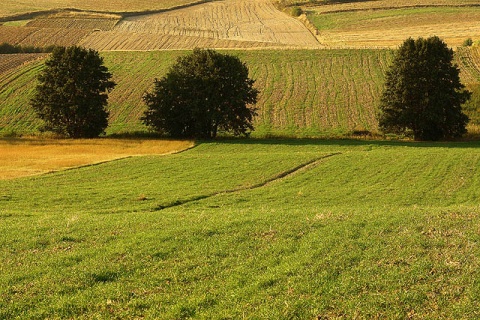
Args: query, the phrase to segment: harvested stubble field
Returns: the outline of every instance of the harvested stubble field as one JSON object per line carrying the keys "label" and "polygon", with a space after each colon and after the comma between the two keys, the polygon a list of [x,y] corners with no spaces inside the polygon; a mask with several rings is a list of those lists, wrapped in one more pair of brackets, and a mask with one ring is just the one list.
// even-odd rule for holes
{"label": "harvested stubble field", "polygon": [[369,9],[349,10],[330,12],[324,11],[322,7],[309,10],[307,16],[318,30],[317,38],[321,44],[332,47],[396,47],[409,37],[427,37],[436,35],[442,38],[451,47],[461,46],[467,38],[480,39],[480,27],[478,23],[480,19],[480,6],[462,6],[418,7],[412,6],[401,8],[395,8],[389,7],[385,9],[380,6],[373,10]]}
{"label": "harvested stubble field", "polygon": [[[261,92],[257,106],[259,115],[255,120],[256,131],[253,135],[262,136],[275,135],[306,136],[343,135],[356,130],[377,131],[376,114],[385,72],[392,58],[392,52],[388,50],[344,50],[265,50],[225,51],[237,56],[249,65],[251,75]],[[102,52],[107,66],[114,76],[117,86],[110,94],[109,107],[111,114],[108,133],[117,133],[146,130],[139,120],[145,109],[141,96],[153,87],[153,79],[162,77],[178,56],[188,53],[186,51],[130,52]],[[18,133],[34,133],[40,125],[27,103],[32,96],[38,72],[42,67],[42,61],[33,62],[9,71],[8,76],[0,78],[0,125],[3,134]],[[480,82],[480,60],[479,48],[466,48],[457,52],[457,62],[462,70],[461,75],[464,82],[471,88],[477,87]],[[471,106],[468,111],[476,118],[477,106]],[[476,91],[474,97],[480,94]]]}
{"label": "harvested stubble field", "polygon": [[61,12],[56,14],[39,17],[30,21],[25,25],[28,27],[46,28],[67,29],[82,29],[104,31],[113,29],[121,18],[119,15],[115,15],[75,12]]}
{"label": "harvested stubble field", "polygon": [[[124,17],[111,15],[75,12],[63,12],[33,19],[24,26],[0,26],[1,35],[0,40],[14,44],[45,45],[45,41],[52,41],[52,44],[59,44],[57,38],[62,38],[61,30],[68,34],[71,40],[70,44],[77,44],[99,50],[146,50],[169,49],[190,49],[196,47],[223,48],[281,47],[318,48],[319,43],[309,30],[299,21],[277,10],[269,0],[225,0],[216,1],[165,12]],[[44,38],[38,38],[39,44],[34,42],[36,33],[42,34]],[[55,33],[54,37],[47,36],[50,32]]]}
{"label": "harvested stubble field", "polygon": [[0,26],[0,43],[6,42],[15,45],[27,46],[44,47],[53,45],[64,46],[69,46],[76,45],[86,36],[92,32],[91,30],[81,29],[59,28],[19,27],[17,26]]}
{"label": "harvested stubble field", "polygon": [[[389,9],[420,7],[443,7],[447,6],[451,7],[472,6],[478,6],[479,2],[478,0],[377,0],[373,1],[342,1],[334,2],[328,5],[319,5],[315,6],[315,1],[304,2],[309,10],[311,8],[318,12],[334,12],[351,11],[366,10]],[[303,1],[291,0],[281,0],[288,4],[300,3]]]}
{"label": "harvested stubble field", "polygon": [[[306,7],[308,18],[295,19],[277,10],[270,0],[223,0],[211,1],[164,12],[129,15],[121,19],[117,17],[103,17],[99,14],[76,12],[55,14],[34,19],[22,27],[0,26],[0,41],[5,41],[15,44],[42,46],[51,44],[64,45],[78,44],[100,50],[134,50],[189,49],[196,47],[223,48],[283,47],[306,48],[362,48],[397,47],[405,38],[412,37],[438,35],[452,47],[459,46],[467,38],[480,39],[480,28],[477,22],[480,18],[480,9],[476,1],[463,0],[453,1],[438,0],[396,1],[359,1],[328,5]],[[122,10],[107,10],[101,12],[108,11],[114,13]],[[85,9],[80,5],[71,7]]]}
{"label": "harvested stubble field", "polygon": [[117,159],[143,155],[154,155],[174,153],[192,147],[193,143],[189,141],[124,139],[93,139],[83,140],[79,139],[73,140],[26,138],[20,139],[11,138],[7,139],[0,139],[0,180],[40,174],[86,165],[96,164]]}
{"label": "harvested stubble field", "polygon": [[2,5],[0,8],[0,17],[6,17],[14,15],[26,14],[34,12],[45,11],[56,9],[72,9],[107,12],[136,12],[162,10],[204,1],[186,0],[137,0],[133,1],[123,0],[26,0],[22,1],[14,0],[2,0]]}

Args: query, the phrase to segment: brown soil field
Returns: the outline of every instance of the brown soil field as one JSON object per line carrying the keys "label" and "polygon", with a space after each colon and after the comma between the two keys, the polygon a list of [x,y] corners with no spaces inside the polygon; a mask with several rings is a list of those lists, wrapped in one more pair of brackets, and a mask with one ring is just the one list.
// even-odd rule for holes
{"label": "brown soil field", "polygon": [[0,26],[0,43],[6,42],[15,45],[29,46],[44,47],[52,45],[69,46],[77,44],[85,37],[93,31],[91,30],[62,28],[48,28],[26,27],[4,26]]}
{"label": "brown soil field", "polygon": [[60,28],[75,29],[100,30],[106,31],[107,30],[111,30],[120,19],[121,17],[117,15],[112,15],[76,12],[62,12],[55,14],[49,15],[32,20],[26,24],[27,27],[48,28],[53,28],[62,29]]}
{"label": "brown soil field", "polygon": [[45,57],[46,54],[40,53],[34,53],[30,54],[0,54],[0,75],[5,73],[15,68],[33,60],[39,59]]}
{"label": "brown soil field", "polygon": [[63,9],[72,8],[82,10],[108,12],[138,12],[150,10],[151,11],[167,9],[174,7],[203,1],[193,0],[137,0],[133,1],[125,0],[24,0],[20,1],[16,0],[3,0],[0,9],[0,17],[4,17],[41,11],[46,11],[56,9]]}
{"label": "brown soil field", "polygon": [[0,139],[0,179],[9,179],[46,173],[81,166],[99,163],[132,156],[167,154],[181,151],[193,146],[193,141],[161,140],[140,140],[118,139],[59,140],[47,139]]}

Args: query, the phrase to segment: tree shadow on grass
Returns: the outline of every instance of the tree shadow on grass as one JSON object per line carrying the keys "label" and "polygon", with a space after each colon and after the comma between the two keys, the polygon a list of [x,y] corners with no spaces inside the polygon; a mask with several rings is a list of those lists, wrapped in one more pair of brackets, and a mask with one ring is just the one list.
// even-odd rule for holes
{"label": "tree shadow on grass", "polygon": [[381,146],[423,148],[480,148],[480,140],[470,141],[418,141],[390,140],[356,139],[331,139],[309,138],[227,138],[223,137],[215,140],[208,140],[197,141],[197,144],[222,143],[228,144],[275,145],[308,146],[308,145],[315,146]]}

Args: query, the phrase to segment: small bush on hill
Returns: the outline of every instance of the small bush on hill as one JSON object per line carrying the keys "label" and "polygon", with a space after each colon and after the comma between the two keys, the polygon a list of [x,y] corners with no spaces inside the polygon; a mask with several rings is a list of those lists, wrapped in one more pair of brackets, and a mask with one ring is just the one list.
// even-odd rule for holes
{"label": "small bush on hill", "polygon": [[473,45],[473,41],[472,38],[470,38],[466,39],[463,43],[463,46],[466,47],[472,46]]}

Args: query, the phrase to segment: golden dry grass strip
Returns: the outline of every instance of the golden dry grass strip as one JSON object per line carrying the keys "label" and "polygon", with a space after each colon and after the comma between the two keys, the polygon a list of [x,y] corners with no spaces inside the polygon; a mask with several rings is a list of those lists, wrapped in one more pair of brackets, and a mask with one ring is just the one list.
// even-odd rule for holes
{"label": "golden dry grass strip", "polygon": [[118,139],[84,139],[74,140],[6,138],[0,140],[0,179],[10,179],[39,174],[108,161],[133,156],[167,154],[182,151],[195,145],[192,141],[162,140]]}

